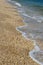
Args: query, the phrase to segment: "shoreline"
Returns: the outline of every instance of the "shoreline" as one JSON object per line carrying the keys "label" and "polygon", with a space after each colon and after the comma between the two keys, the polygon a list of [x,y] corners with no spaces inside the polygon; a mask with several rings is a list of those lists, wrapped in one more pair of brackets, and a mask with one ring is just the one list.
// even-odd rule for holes
{"label": "shoreline", "polygon": [[16,27],[24,25],[22,21],[22,19],[19,15],[19,14],[16,9],[16,7],[13,8],[13,6],[6,2],[4,1],[6,0],[0,0],[0,5],[1,3],[0,7],[1,5],[0,10],[0,58],[1,56],[0,64],[5,65],[9,64],[7,65],[14,65],[12,64],[19,65],[26,65],[24,64],[29,65],[40,65],[38,64],[31,59],[28,54],[29,51],[33,49],[33,42],[31,41],[26,40],[23,36],[22,38],[21,32],[20,34],[16,29]]}
{"label": "shoreline", "polygon": [[[42,65],[43,65],[43,61],[42,63],[39,58],[37,61],[37,57],[36,59],[34,55],[35,51],[39,51],[40,49],[35,43],[37,42],[33,43],[34,46],[35,44],[35,48],[31,51],[30,50],[29,55],[33,60],[34,61],[39,64]],[[21,14],[21,17],[25,18],[22,16],[26,16],[29,17],[24,11],[20,10],[21,11],[18,10],[19,14]],[[20,32],[21,34],[22,32],[22,35],[25,39],[30,40],[27,38],[26,38],[25,33],[24,33],[18,29],[18,28],[17,26],[16,30]],[[26,23],[23,19],[23,23],[25,23],[25,25],[21,26],[19,26],[19,28],[26,26]],[[18,8],[20,8],[18,7],[22,8],[22,4],[20,7],[18,2],[17,4]],[[41,21],[36,21],[39,23]],[[34,41],[30,39],[31,41],[35,42]],[[15,2],[15,4],[16,4],[16,3]],[[25,13],[22,13],[23,12]],[[32,18],[32,17],[31,16],[31,18]],[[33,52],[33,50],[34,50],[34,51]],[[37,52],[36,53],[37,55]],[[40,55],[40,54],[39,53],[39,55]]]}
{"label": "shoreline", "polygon": [[[34,61],[39,64],[42,65],[43,63],[42,63],[36,59],[34,55],[35,51],[38,51],[40,50],[38,46],[35,44],[37,42],[34,43],[35,42],[31,39],[26,38],[25,33],[19,30],[18,28],[20,28],[26,26],[27,24],[24,19],[24,17],[29,17],[25,12],[23,9],[21,4],[17,2],[14,1],[14,3],[13,3],[16,7],[17,5],[17,10],[19,14],[20,14],[23,19],[23,21],[21,22],[25,23],[25,25],[17,27],[16,30],[20,32],[25,39],[28,40],[33,41],[33,46],[34,44],[35,46],[35,47],[31,52],[30,50],[29,55],[33,60]],[[19,10],[18,11],[18,9],[19,9]],[[23,14],[23,12],[24,12],[24,13]],[[31,18],[32,18],[32,17],[31,16]],[[33,18],[33,20],[34,20],[34,19]],[[35,19],[35,21],[36,21],[36,20]],[[38,22],[38,24],[39,24],[39,23]],[[34,51],[33,52],[33,50],[34,50]],[[37,53],[38,52],[36,52],[36,53]],[[12,1],[12,2],[13,2],[13,1]]]}
{"label": "shoreline", "polygon": [[[22,9],[22,5],[20,3],[14,1],[14,3],[13,3],[13,1],[11,3],[13,6],[15,5],[15,6],[17,6],[18,13],[21,15],[22,18],[25,18],[23,16],[28,16],[29,17],[25,12],[25,11],[22,11],[23,9]],[[34,53],[33,50],[29,52],[29,55],[32,58],[34,62],[35,61],[37,63],[42,65],[41,63],[36,60],[36,59],[34,59],[34,57],[32,55]],[[28,39],[24,36],[26,34],[21,31],[18,30],[18,27],[15,29],[21,33],[23,37],[28,40],[30,40],[34,42],[33,40],[30,39]],[[39,50],[38,46],[36,46],[36,50],[38,49]],[[23,25],[23,26],[26,26],[26,23],[24,22],[23,23],[25,23],[25,25]],[[24,12],[25,14],[24,15],[22,15],[23,13],[22,12]],[[37,45],[33,43],[33,45]],[[18,10],[18,9],[21,9],[21,10]],[[22,27],[22,26],[19,26],[19,27]],[[10,2],[10,1],[9,1]],[[13,3],[13,4],[12,3]],[[14,5],[13,4],[14,4]],[[22,14],[21,13],[22,13]],[[26,15],[25,15],[26,14]],[[24,20],[23,20],[24,21]]]}

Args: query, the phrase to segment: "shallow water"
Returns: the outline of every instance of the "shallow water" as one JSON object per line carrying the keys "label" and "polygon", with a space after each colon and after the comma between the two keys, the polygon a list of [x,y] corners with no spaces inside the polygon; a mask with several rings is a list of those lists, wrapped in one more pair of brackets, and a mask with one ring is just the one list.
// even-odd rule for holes
{"label": "shallow water", "polygon": [[[15,29],[22,33],[22,36],[24,36],[25,38],[29,40],[29,39],[34,41],[34,49],[32,51],[31,50],[29,54],[32,59],[41,65],[43,65],[43,1],[42,0],[8,0],[9,3],[11,3],[13,5],[17,6],[17,10],[18,10],[19,14],[23,18],[23,21],[26,25],[23,26],[20,26]],[[34,51],[33,51],[34,50]]]}

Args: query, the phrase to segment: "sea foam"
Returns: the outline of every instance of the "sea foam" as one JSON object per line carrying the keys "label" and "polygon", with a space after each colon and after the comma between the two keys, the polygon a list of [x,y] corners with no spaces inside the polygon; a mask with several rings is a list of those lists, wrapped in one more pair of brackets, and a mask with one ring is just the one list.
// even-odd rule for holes
{"label": "sea foam", "polygon": [[[39,22],[40,24],[43,20],[43,18],[39,17],[34,17],[36,16],[33,17],[26,14],[25,11],[23,14],[23,11],[20,11],[21,16],[24,18],[23,22],[28,24],[25,24],[29,26],[26,28],[25,26],[20,26],[16,28],[18,31],[22,33],[22,37],[23,36],[28,40],[36,40],[38,38],[42,38],[43,36],[43,34],[41,37],[40,33],[43,33],[43,28],[42,30],[43,26],[42,24],[40,25]],[[35,47],[33,48],[35,49],[29,52],[29,56],[36,62],[41,65],[43,65],[43,52],[41,52],[39,47],[37,43],[35,41],[34,45]],[[40,29],[34,32],[35,28],[33,31],[33,34],[32,32],[32,28],[29,34],[29,27],[31,24],[34,24],[37,23],[35,24],[39,26],[38,29]],[[42,25],[42,27],[40,26]],[[39,34],[38,32],[39,30]],[[38,26],[36,26],[36,27],[37,27]],[[41,30],[40,28],[41,27]],[[31,35],[31,33],[32,33],[32,34]]]}
{"label": "sea foam", "polygon": [[[33,45],[34,45],[34,49],[32,51],[29,52],[29,55],[35,62],[39,63],[40,65],[43,65],[43,51],[39,47],[38,43],[35,41],[34,40],[37,40],[38,38],[42,38],[43,39],[43,17],[39,15],[36,15],[35,13],[32,13],[32,10],[27,9],[31,12],[28,14],[26,13],[25,7],[24,7],[19,3],[15,1],[12,1],[12,0],[8,0],[12,4],[17,6],[17,9],[20,14],[21,17],[23,17],[23,21],[26,25],[23,26],[20,26],[15,29],[21,33],[22,33],[22,36],[24,36],[27,40],[32,40],[34,43]],[[32,13],[32,14],[31,14]],[[42,23],[41,23],[42,22]]]}

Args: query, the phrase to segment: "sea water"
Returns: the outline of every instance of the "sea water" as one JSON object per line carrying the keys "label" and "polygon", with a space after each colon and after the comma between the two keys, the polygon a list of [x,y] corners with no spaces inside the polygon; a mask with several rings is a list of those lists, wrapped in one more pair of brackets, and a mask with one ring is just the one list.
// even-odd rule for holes
{"label": "sea water", "polygon": [[[32,40],[34,43],[34,49],[33,50],[29,52],[30,57],[35,61],[41,65],[43,65],[43,0],[8,0],[9,4],[10,2],[11,4],[16,6],[20,16],[23,18],[23,22],[26,24],[24,26],[20,26],[15,29],[22,33],[22,37],[23,36],[28,40]],[[37,40],[38,40],[38,41],[37,42]],[[39,42],[40,41],[42,42]]]}

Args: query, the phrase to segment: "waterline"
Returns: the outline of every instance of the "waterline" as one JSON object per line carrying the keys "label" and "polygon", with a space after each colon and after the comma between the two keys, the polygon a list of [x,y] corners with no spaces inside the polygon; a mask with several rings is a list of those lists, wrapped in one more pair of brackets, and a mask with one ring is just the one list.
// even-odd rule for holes
{"label": "waterline", "polygon": [[[36,13],[30,9],[28,9],[23,6],[19,3],[15,1],[9,0],[10,3],[18,7],[17,8],[17,9],[19,13],[21,16],[22,18],[23,16],[23,22],[27,25],[23,26],[20,26],[15,29],[20,32],[21,34],[22,32],[22,37],[23,35],[26,39],[30,40],[28,39],[32,40],[34,43],[34,47],[35,45],[34,50],[30,51],[30,53],[29,54],[32,59],[41,65],[43,65],[43,50],[41,53],[41,49],[40,51],[41,47],[40,49],[38,43],[34,42],[34,40],[38,40],[36,39],[41,38],[43,39],[43,15],[42,17],[39,13],[37,14],[36,15],[37,11]],[[40,54],[40,57],[37,57],[37,54],[39,56]],[[40,58],[41,58],[41,59],[40,60]]]}

